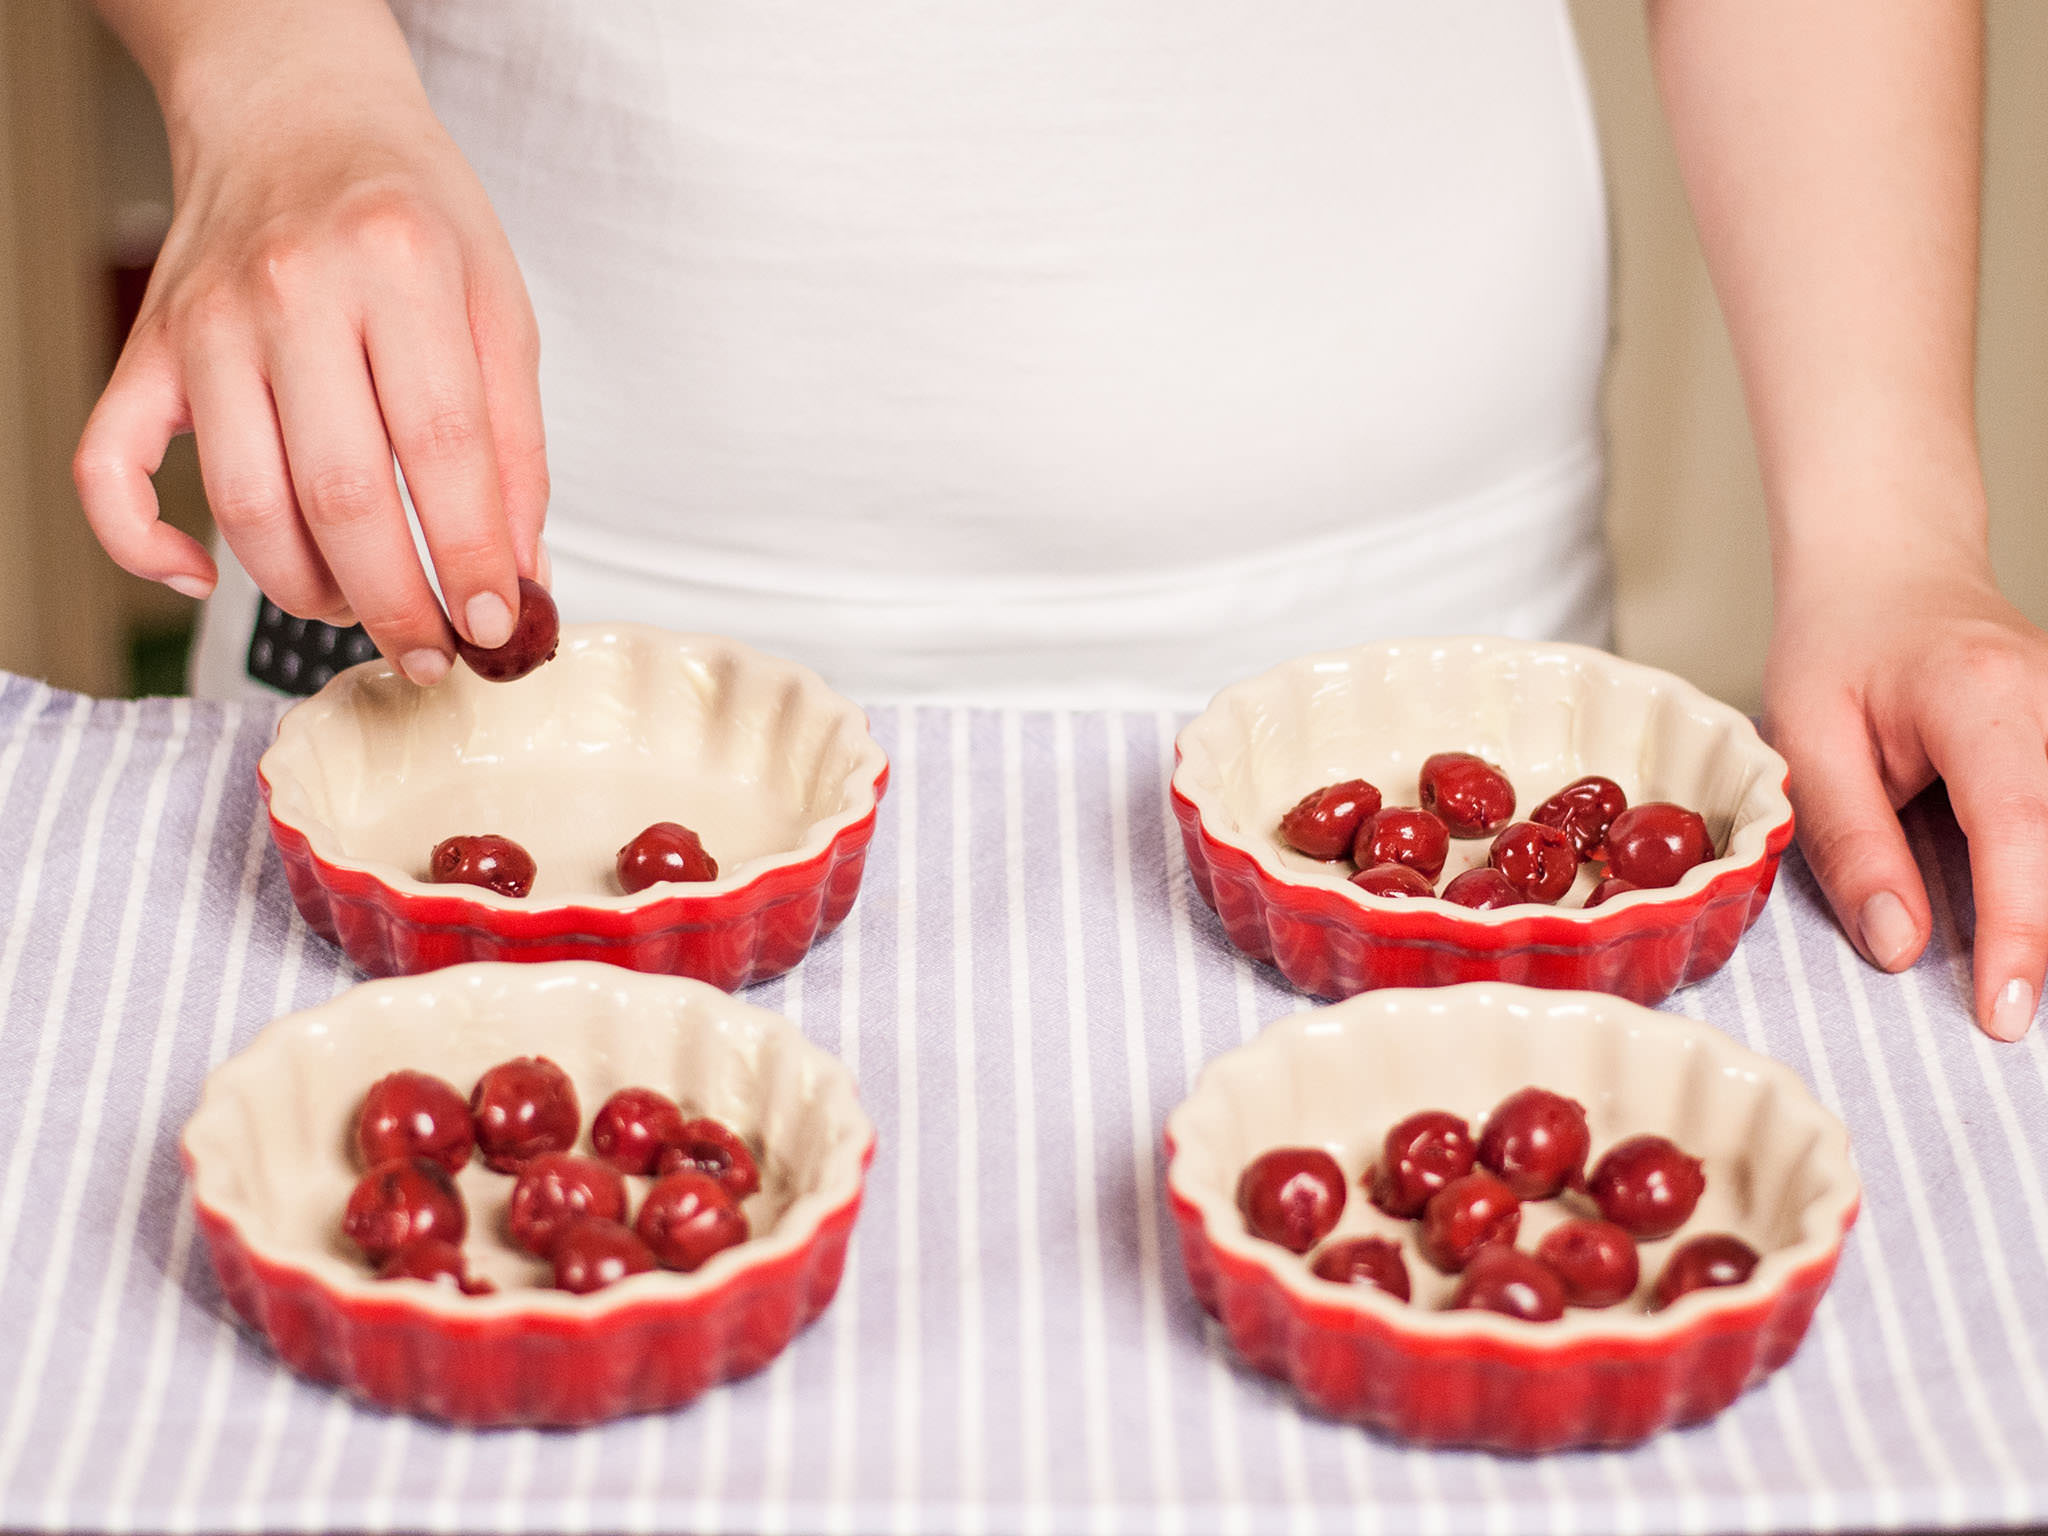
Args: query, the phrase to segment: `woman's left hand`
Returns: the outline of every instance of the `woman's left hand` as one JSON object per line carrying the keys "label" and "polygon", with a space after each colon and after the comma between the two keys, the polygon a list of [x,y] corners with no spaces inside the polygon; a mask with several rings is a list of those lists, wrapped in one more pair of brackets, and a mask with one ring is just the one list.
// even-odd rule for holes
{"label": "woman's left hand", "polygon": [[1823,572],[1779,571],[1776,620],[1766,682],[1765,734],[1788,761],[1801,847],[1852,942],[1877,966],[1897,972],[1919,957],[1931,931],[1928,899],[1896,810],[1941,776],[1968,842],[1975,905],[1974,1002],[1977,1021],[1994,1039],[2018,1040],[2031,1026],[2048,966],[2048,638],[2002,597],[1981,552],[1879,549],[1874,539],[1867,554],[1838,555]]}

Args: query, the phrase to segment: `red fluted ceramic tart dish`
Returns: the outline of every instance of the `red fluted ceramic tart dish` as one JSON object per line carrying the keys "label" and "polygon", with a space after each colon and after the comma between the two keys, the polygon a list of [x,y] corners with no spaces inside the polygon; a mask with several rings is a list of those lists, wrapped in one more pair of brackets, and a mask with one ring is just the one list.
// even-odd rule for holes
{"label": "red fluted ceramic tart dish", "polygon": [[[488,682],[461,665],[436,687],[422,690],[382,660],[348,669],[286,715],[258,770],[294,898],[308,922],[374,976],[414,973],[464,961],[584,959],[695,977],[730,990],[786,971],[845,916],[856,896],[889,767],[860,710],[807,669],[723,639],[620,624],[563,627],[556,657],[515,682]],[[688,829],[717,871],[707,880],[694,854],[688,883],[666,880],[629,890],[623,850],[663,823]],[[510,839],[531,862],[531,876],[504,889],[432,878],[480,862],[450,849],[445,870],[436,851],[451,839]]]}
{"label": "red fluted ceramic tart dish", "polygon": [[[571,961],[548,965],[475,964],[361,985],[320,1007],[278,1020],[210,1076],[181,1144],[198,1221],[228,1300],[291,1369],[379,1407],[474,1426],[571,1426],[684,1405],[713,1385],[760,1369],[830,1302],[838,1284],[876,1138],[846,1069],[781,1018],[694,981]],[[540,1057],[560,1068],[579,1099],[575,1153],[589,1159],[594,1112],[621,1088],[645,1089],[675,1101],[685,1114],[713,1117],[755,1151],[759,1182],[739,1201],[747,1235],[686,1272],[655,1266],[579,1295],[517,1238],[516,1176],[467,1155],[451,1178],[468,1223],[456,1242],[478,1295],[422,1278],[380,1279],[343,1222],[366,1157],[353,1133],[370,1087],[393,1072],[431,1074],[462,1093],[499,1063]],[[623,1178],[629,1220],[662,1180],[654,1175]]]}
{"label": "red fluted ceramic tart dish", "polygon": [[[1650,1011],[1608,995],[1480,983],[1433,989],[1387,989],[1276,1021],[1254,1041],[1211,1062],[1167,1122],[1168,1192],[1193,1290],[1248,1362],[1285,1381],[1317,1412],[1360,1422],[1412,1443],[1525,1453],[1626,1444],[1715,1414],[1793,1355],[1830,1280],[1861,1197],[1845,1131],[1787,1068],[1746,1050],[1700,1021]],[[1462,1280],[1430,1258],[1431,1224],[1388,1215],[1372,1195],[1371,1168],[1391,1127],[1425,1109],[1464,1120],[1485,1157],[1487,1114],[1534,1085],[1583,1105],[1597,1190],[1603,1154],[1637,1137],[1664,1136],[1696,1158],[1704,1189],[1676,1229],[1639,1239],[1640,1274],[1606,1305],[1573,1305],[1546,1322],[1452,1307]],[[1243,1171],[1274,1148],[1302,1162],[1320,1152],[1334,1160],[1346,1195],[1333,1225],[1325,1208],[1309,1254],[1253,1235],[1239,1201]],[[1672,1255],[1703,1235],[1758,1256],[1747,1278],[1670,1298]],[[1514,1264],[1528,1268],[1561,1222],[1599,1216],[1579,1186],[1520,1205],[1510,1241]],[[1354,1253],[1354,1242],[1372,1247],[1414,1287],[1407,1301],[1369,1284],[1338,1284],[1316,1272],[1320,1255]],[[1478,1272],[1498,1246],[1471,1260],[1463,1280]]]}
{"label": "red fluted ceramic tart dish", "polygon": [[[1171,793],[1195,884],[1238,949],[1277,966],[1296,988],[1331,999],[1383,986],[1434,986],[1482,979],[1608,992],[1649,1004],[1721,967],[1763,907],[1794,829],[1784,763],[1742,714],[1675,677],[1586,647],[1467,638],[1395,641],[1298,659],[1224,690],[1179,736]],[[1425,763],[1438,753],[1471,753],[1498,767],[1512,785],[1520,818],[1583,775],[1611,779],[1631,804],[1673,801],[1703,817],[1711,854],[1669,885],[1594,896],[1606,866],[1590,858],[1554,904],[1512,900],[1481,910],[1441,898],[1453,879],[1489,862],[1488,838],[1453,838],[1440,870],[1425,871],[1438,894],[1421,894],[1411,874],[1353,884],[1351,863],[1304,855],[1280,836],[1281,817],[1313,790],[1362,778],[1392,807],[1419,805]]]}

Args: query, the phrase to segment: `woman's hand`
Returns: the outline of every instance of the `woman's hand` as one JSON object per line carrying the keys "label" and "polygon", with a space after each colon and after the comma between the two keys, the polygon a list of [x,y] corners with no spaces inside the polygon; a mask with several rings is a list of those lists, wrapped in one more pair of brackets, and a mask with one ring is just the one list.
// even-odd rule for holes
{"label": "woman's hand", "polygon": [[1766,693],[1765,733],[1787,759],[1802,848],[1850,938],[1872,963],[1896,972],[1917,959],[1931,931],[1928,899],[1895,811],[1940,775],[1968,840],[1977,916],[1974,959],[1976,1016],[1994,1038],[2016,1041],[2031,1025],[2048,961],[2048,639],[2000,596],[1981,552],[1864,547],[1812,572],[1781,573]]}
{"label": "woman's hand", "polygon": [[451,665],[453,638],[417,555],[392,468],[396,453],[452,620],[478,645],[497,646],[511,633],[519,575],[536,575],[547,494],[535,323],[515,262],[482,188],[429,109],[401,37],[380,0],[308,8],[190,0],[108,0],[103,7],[153,75],[171,133],[178,208],[137,322],[80,443],[73,471],[89,520],[108,553],[127,570],[201,597],[217,576],[203,547],[159,520],[150,477],[174,434],[195,432],[207,494],[220,531],[263,591],[289,613],[339,622],[357,619],[416,682],[435,683]]}

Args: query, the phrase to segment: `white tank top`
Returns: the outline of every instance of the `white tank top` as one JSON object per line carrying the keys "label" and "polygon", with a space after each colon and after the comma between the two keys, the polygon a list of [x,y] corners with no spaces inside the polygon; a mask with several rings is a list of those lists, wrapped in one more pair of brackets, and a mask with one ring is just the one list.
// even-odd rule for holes
{"label": "white tank top", "polygon": [[856,697],[1184,703],[1289,655],[1389,634],[1478,631],[1606,640],[1597,396],[1607,333],[1607,243],[1601,172],[1580,65],[1563,4],[1400,0],[893,0],[398,0],[432,102],[487,187],[520,261],[538,314],[553,496],[548,535],[564,617],[633,619],[736,636],[809,663]]}

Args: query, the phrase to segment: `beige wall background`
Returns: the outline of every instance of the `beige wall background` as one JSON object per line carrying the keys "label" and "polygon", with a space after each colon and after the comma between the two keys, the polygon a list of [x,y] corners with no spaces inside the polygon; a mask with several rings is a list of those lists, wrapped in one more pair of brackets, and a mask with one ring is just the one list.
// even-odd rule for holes
{"label": "beige wall background", "polygon": [[[126,687],[125,637],[134,626],[177,621],[183,600],[117,572],[91,542],[69,485],[68,456],[105,371],[108,315],[105,271],[124,217],[164,174],[147,93],[78,0],[8,0],[0,9],[0,666],[103,695]],[[1729,345],[1694,236],[1647,61],[1642,6],[1634,0],[1572,0],[1606,149],[1615,226],[1618,301],[1608,389],[1611,448],[1609,523],[1618,572],[1618,644],[1623,653],[1677,671],[1737,705],[1756,708],[1769,615],[1769,576],[1760,491]],[[1996,563],[2007,590],[2036,622],[2048,624],[2048,89],[2048,2],[1991,0],[1980,404]],[[189,443],[175,453],[162,478],[168,504],[183,522],[203,521]]]}

